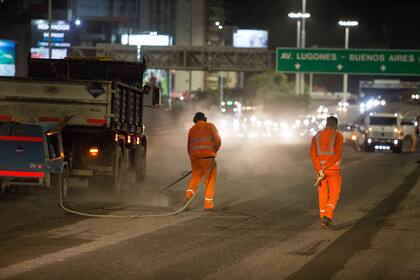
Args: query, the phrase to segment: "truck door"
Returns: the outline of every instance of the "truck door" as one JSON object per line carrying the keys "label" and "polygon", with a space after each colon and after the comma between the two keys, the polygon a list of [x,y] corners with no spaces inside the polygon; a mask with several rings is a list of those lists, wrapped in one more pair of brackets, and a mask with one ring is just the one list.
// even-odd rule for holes
{"label": "truck door", "polygon": [[48,163],[48,167],[51,173],[62,173],[63,169],[64,154],[61,139],[61,134],[59,133],[49,132],[47,135],[48,158],[49,157]]}

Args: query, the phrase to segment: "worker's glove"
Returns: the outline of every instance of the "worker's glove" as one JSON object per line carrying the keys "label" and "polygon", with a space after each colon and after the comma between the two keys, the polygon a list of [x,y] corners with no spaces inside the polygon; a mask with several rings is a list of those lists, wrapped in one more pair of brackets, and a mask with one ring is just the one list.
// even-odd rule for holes
{"label": "worker's glove", "polygon": [[318,177],[322,179],[321,180],[325,178],[325,175],[323,170],[319,170],[318,173]]}
{"label": "worker's glove", "polygon": [[322,170],[321,169],[318,173],[317,179],[314,185],[315,187],[319,187],[321,183],[321,182],[325,177],[324,171]]}

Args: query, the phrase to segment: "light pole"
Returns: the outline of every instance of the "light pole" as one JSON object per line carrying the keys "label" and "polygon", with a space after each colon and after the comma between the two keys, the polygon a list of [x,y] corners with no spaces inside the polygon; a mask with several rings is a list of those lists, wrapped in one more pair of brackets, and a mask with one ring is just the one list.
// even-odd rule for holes
{"label": "light pole", "polygon": [[[301,48],[305,48],[306,46],[306,19],[304,16],[302,19],[301,42]],[[305,80],[305,73],[302,73],[301,78],[301,93],[304,94]],[[302,13],[303,15],[307,14],[306,11],[306,0],[302,0]]]}
{"label": "light pole", "polygon": [[[307,13],[305,13],[297,12],[299,13],[291,12],[288,15],[289,18],[296,19],[297,21],[297,48],[299,48],[303,47],[303,33],[301,33],[301,27],[303,27],[303,22],[304,20],[309,18],[311,14]],[[301,81],[300,76],[302,75],[298,73],[296,73],[295,86],[295,91],[296,95],[298,95],[304,91],[304,81]],[[303,86],[300,85],[303,84]]]}
{"label": "light pole", "polygon": [[[219,71],[219,106],[224,100],[224,73],[223,71]],[[218,32],[221,39],[221,43],[220,41],[221,46],[223,46],[225,45],[225,41],[223,27],[222,23],[220,21],[216,21],[215,24],[217,31]]]}
{"label": "light pole", "polygon": [[[351,27],[355,27],[358,25],[358,21],[345,21],[341,20],[338,22],[339,26],[345,27],[345,49],[348,49],[349,47],[349,32]],[[346,102],[348,98],[348,74],[344,74],[343,77],[343,102]]]}

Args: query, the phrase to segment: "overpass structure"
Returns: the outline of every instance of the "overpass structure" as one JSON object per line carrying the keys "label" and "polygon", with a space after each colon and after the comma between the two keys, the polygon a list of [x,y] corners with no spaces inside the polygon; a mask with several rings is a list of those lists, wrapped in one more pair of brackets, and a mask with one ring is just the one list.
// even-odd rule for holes
{"label": "overpass structure", "polygon": [[182,70],[215,71],[261,72],[275,69],[275,52],[266,49],[254,48],[213,47],[205,46],[144,46],[140,48],[133,46],[106,44],[99,44],[95,47],[73,47],[70,51],[70,56],[101,56],[110,57],[117,60],[130,61],[140,61],[143,56],[146,60],[148,68],[153,69]]}

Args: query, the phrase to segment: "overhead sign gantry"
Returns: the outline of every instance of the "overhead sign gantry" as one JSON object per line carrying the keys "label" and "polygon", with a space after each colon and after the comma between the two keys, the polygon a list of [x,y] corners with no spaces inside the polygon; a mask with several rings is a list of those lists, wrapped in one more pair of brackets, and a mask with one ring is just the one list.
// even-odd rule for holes
{"label": "overhead sign gantry", "polygon": [[392,75],[420,75],[420,51],[414,50],[393,50],[371,49],[307,49],[285,48],[277,48],[276,69],[278,72],[301,73],[347,74]]}

